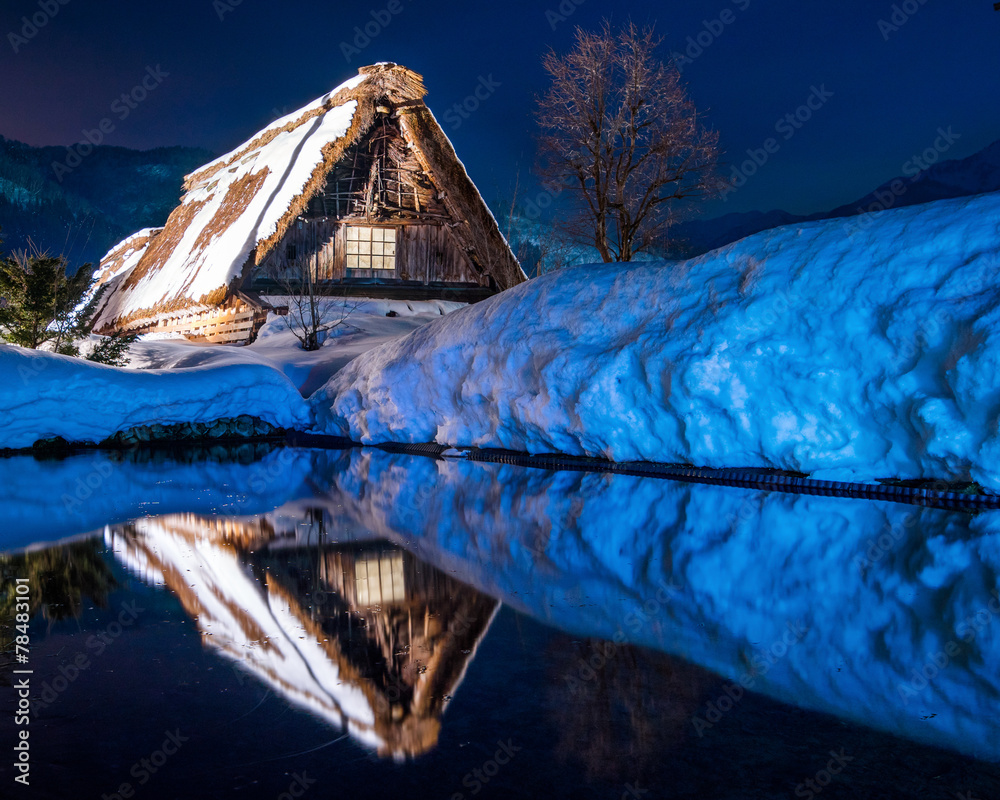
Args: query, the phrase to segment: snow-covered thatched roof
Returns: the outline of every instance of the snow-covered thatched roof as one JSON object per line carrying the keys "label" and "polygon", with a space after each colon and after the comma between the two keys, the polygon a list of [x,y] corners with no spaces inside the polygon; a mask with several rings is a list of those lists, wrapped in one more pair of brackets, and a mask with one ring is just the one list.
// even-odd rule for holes
{"label": "snow-covered thatched roof", "polygon": [[443,195],[454,219],[463,221],[454,233],[471,255],[482,242],[505,255],[490,273],[499,287],[504,289],[525,279],[483,200],[469,178],[446,135],[422,101],[426,93],[421,76],[401,66],[386,63],[360,69],[359,74],[309,105],[270,124],[236,149],[187,176],[183,198],[159,234],[134,235],[113,249],[101,266],[109,287],[94,323],[98,332],[169,311],[217,306],[235,293],[254,265],[260,264],[324,185],[327,175],[347,149],[371,127],[378,108],[387,106],[398,112],[402,133]]}
{"label": "snow-covered thatched roof", "polygon": [[103,286],[114,278],[135,266],[143,256],[149,244],[163,229],[159,228],[147,228],[131,235],[114,246],[100,261],[100,268],[97,274],[97,287]]}

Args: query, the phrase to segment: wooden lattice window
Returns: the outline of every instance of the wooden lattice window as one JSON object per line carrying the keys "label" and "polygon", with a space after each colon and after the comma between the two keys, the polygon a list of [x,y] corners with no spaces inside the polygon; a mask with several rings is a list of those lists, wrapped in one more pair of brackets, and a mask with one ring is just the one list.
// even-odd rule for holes
{"label": "wooden lattice window", "polygon": [[346,228],[346,267],[350,277],[394,277],[396,269],[396,229],[391,227],[352,226]]}

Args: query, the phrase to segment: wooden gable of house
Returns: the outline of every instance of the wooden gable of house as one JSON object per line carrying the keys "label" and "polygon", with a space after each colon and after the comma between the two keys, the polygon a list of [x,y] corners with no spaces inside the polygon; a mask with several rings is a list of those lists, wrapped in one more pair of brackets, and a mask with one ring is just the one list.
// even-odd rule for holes
{"label": "wooden gable of house", "polygon": [[281,241],[254,270],[252,287],[259,291],[306,276],[317,283],[338,286],[384,284],[468,287],[489,287],[489,278],[482,274],[452,231],[464,221],[452,218],[441,192],[421,164],[415,149],[404,138],[397,118],[385,107],[380,108],[369,131],[353,144],[329,172],[323,186],[291,226]]}

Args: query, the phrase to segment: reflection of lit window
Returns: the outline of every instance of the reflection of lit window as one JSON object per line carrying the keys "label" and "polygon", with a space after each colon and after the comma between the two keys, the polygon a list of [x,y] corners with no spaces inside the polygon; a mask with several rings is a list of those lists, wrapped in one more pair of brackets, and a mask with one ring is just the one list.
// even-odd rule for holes
{"label": "reflection of lit window", "polygon": [[402,553],[393,553],[387,555],[359,558],[355,565],[355,576],[357,584],[357,601],[359,606],[368,607],[405,602],[405,591]]}
{"label": "reflection of lit window", "polygon": [[387,271],[394,272],[396,268],[396,229],[358,226],[348,226],[346,233],[346,268],[359,277],[373,277],[372,271]]}

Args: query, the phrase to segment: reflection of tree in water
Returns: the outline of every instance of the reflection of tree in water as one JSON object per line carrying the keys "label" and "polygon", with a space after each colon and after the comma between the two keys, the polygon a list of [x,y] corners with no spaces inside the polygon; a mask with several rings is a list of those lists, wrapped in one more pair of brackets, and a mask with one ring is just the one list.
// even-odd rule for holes
{"label": "reflection of tree in water", "polygon": [[99,540],[91,540],[13,556],[0,556],[0,652],[3,663],[7,664],[14,647],[16,602],[15,579],[28,579],[29,592],[27,596],[32,617],[40,611],[45,619],[51,622],[78,617],[82,610],[84,597],[88,597],[100,608],[106,608],[109,593],[119,585],[101,554]]}
{"label": "reflection of tree in water", "polygon": [[28,578],[30,589],[29,598],[32,616],[40,610],[46,620],[56,621],[80,616],[84,597],[89,597],[100,608],[106,608],[108,595],[118,585],[100,551],[101,541],[92,539],[87,541],[14,556],[0,556],[0,573],[3,583],[3,593],[0,602],[0,613],[5,621],[12,613],[16,602],[13,584],[16,578]]}
{"label": "reflection of tree in water", "polygon": [[684,741],[691,732],[690,719],[696,711],[708,678],[703,671],[678,659],[641,648],[593,639],[574,641],[561,637],[553,643],[555,675],[551,684],[553,721],[560,733],[556,751],[559,759],[580,761],[585,767],[588,781],[605,780],[621,783],[646,779],[662,761],[667,751]]}

